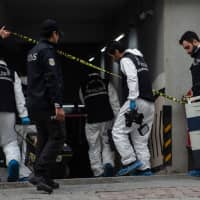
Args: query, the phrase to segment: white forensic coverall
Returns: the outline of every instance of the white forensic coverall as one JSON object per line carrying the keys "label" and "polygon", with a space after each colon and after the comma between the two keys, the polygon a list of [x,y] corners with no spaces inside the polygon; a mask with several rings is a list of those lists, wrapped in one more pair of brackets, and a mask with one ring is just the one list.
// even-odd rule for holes
{"label": "white forensic coverall", "polygon": [[[17,135],[14,128],[15,126],[16,119],[15,118],[15,113],[5,112],[0,112],[0,122],[1,120],[0,129],[0,147],[1,145],[6,158],[6,162],[7,166],[8,164],[11,160],[15,160],[19,162],[20,165],[21,163],[21,159],[20,150],[17,139]],[[27,117],[28,115],[27,108],[26,110],[25,103],[25,99],[23,94],[21,85],[21,81],[19,77],[15,71],[14,74],[14,92],[17,110],[20,118]],[[6,61],[0,60],[0,64],[5,66],[6,68],[7,66]],[[20,173],[22,168],[20,166]],[[26,168],[25,165],[24,168]]]}
{"label": "white forensic coverall", "polygon": [[[154,117],[154,103],[147,101],[143,99],[139,98],[139,90],[137,70],[135,65],[130,58],[125,57],[120,60],[120,67],[122,72],[127,78],[127,84],[129,92],[128,97],[126,101],[121,108],[118,115],[113,127],[112,132],[113,139],[116,147],[121,157],[121,161],[123,165],[127,165],[133,162],[137,159],[141,161],[144,164],[138,169],[143,170],[150,168],[150,155],[148,147],[148,141],[151,131],[153,121]],[[131,127],[127,127],[125,123],[125,118],[124,114],[130,110],[130,100],[136,100],[136,106],[138,113],[143,113],[144,117],[143,124],[147,124],[149,128],[148,132],[143,136],[140,135],[138,129],[140,125],[133,123]],[[139,50],[135,49],[128,49],[124,51],[138,56],[143,56]],[[129,134],[130,134],[132,142],[129,138]]]}
{"label": "white forensic coverall", "polygon": [[[31,170],[27,167],[25,166],[25,162],[27,147],[27,141],[25,140],[27,136],[28,133],[37,133],[37,131],[36,126],[32,124],[30,125],[22,125],[16,124],[15,129],[17,133],[17,139],[20,149],[21,155],[21,159],[19,175],[20,178],[27,177],[31,174]],[[15,99],[19,99],[19,104],[21,104],[22,108],[26,109],[27,111],[26,107],[24,107],[25,103],[25,99],[22,88],[22,84],[25,85],[27,85],[27,76],[23,76],[16,80],[18,83],[16,88],[19,88],[16,90],[16,94],[21,95]]]}
{"label": "white forensic coverall", "polygon": [[[108,130],[112,129],[113,121],[112,119],[111,121],[107,121],[94,123],[87,123],[87,121],[85,127],[86,137],[88,142],[89,148],[89,152],[88,150],[89,155],[90,163],[94,176],[101,176],[104,172],[104,165],[108,163],[112,165],[113,168],[114,166],[114,153],[111,149],[109,141]],[[114,117],[116,117],[119,111],[120,107],[120,106],[117,93],[115,89],[111,83],[109,83],[108,86],[108,91],[109,101],[114,114]],[[83,104],[84,104],[84,99],[81,90],[79,92],[80,98]]]}

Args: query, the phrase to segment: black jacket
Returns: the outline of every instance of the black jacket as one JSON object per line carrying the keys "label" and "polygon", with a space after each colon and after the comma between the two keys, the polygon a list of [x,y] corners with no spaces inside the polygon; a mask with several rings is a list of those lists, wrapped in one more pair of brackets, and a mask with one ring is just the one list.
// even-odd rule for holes
{"label": "black jacket", "polygon": [[54,45],[48,41],[43,39],[39,41],[39,43],[33,47],[33,48],[29,53],[27,58],[28,66],[28,78],[27,101],[27,105],[30,113],[36,113],[40,112],[45,113],[51,113],[55,110],[54,108],[54,104],[58,104],[62,107],[63,93],[63,83],[61,69],[58,63],[57,58],[56,50]]}
{"label": "black jacket", "polygon": [[193,84],[192,88],[193,94],[195,96],[199,96],[200,94],[200,48],[197,48],[192,57],[194,58],[194,60],[192,66],[190,68],[192,76],[192,86]]}

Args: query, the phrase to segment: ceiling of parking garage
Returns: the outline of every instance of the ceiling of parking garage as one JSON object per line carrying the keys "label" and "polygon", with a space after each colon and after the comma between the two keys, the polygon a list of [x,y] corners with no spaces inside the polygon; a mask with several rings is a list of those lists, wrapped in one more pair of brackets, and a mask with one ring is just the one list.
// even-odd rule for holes
{"label": "ceiling of parking garage", "polygon": [[104,41],[108,34],[112,29],[115,23],[122,14],[126,13],[129,6],[135,2],[148,2],[148,0],[58,0],[54,1],[50,0],[19,0],[21,1],[13,0],[2,0],[4,4],[6,16],[7,16],[9,24],[14,29],[19,32],[33,36],[37,35],[39,25],[44,19],[48,18],[52,18],[57,20],[65,33],[65,38],[66,42],[76,43],[87,42],[93,43],[100,42]]}
{"label": "ceiling of parking garage", "polygon": [[[99,50],[106,42],[115,37],[120,33],[125,31],[124,24],[132,24],[135,19],[142,10],[149,10],[148,5],[150,5],[153,0],[58,0],[54,1],[50,0],[0,0],[0,24],[6,24],[7,27],[13,31],[26,35],[35,39],[39,39],[39,28],[41,23],[44,19],[51,18],[57,20],[65,34],[64,38],[61,41],[59,48],[73,55],[87,60],[90,56],[95,56],[94,64],[99,65],[100,56],[100,52]],[[76,102],[77,96],[77,88],[79,87],[79,83],[84,77],[86,72],[89,68],[83,66],[76,62],[60,57],[64,75],[66,94],[65,98],[69,102]],[[6,40],[4,48],[2,45],[2,50],[8,57],[9,62],[22,74],[26,75],[26,59],[27,51],[33,46],[23,41],[11,36],[10,41]],[[5,47],[7,47],[7,51],[5,51]],[[19,43],[16,46],[15,42]]]}

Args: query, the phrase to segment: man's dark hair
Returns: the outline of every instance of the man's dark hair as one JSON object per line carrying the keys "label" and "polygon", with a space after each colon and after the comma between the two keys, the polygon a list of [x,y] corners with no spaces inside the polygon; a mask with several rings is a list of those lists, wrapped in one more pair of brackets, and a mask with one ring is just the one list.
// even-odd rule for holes
{"label": "man's dark hair", "polygon": [[50,32],[44,32],[40,34],[42,36],[40,37],[46,38],[50,38],[52,36],[53,32],[54,31]]}
{"label": "man's dark hair", "polygon": [[125,51],[126,48],[119,42],[117,41],[113,41],[109,42],[106,49],[106,53],[109,54],[114,54],[115,52],[115,50],[117,50],[121,53]]}
{"label": "man's dark hair", "polygon": [[182,45],[184,40],[185,41],[192,43],[194,39],[195,40],[200,41],[200,40],[198,36],[195,32],[191,31],[188,31],[184,33],[181,37],[179,41],[179,44]]}
{"label": "man's dark hair", "polygon": [[60,33],[60,31],[58,25],[56,21],[52,19],[48,19],[44,21],[43,22],[41,25],[41,31],[40,33],[42,37],[49,38],[51,37],[53,32],[56,31],[54,32]]}

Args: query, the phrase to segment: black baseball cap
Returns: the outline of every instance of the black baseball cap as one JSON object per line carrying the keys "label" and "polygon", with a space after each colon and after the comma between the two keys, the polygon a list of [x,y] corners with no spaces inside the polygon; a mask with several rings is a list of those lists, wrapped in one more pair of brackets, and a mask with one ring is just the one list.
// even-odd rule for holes
{"label": "black baseball cap", "polygon": [[61,35],[59,36],[64,36],[64,34],[60,29],[56,21],[52,19],[46,19],[41,25],[41,35],[44,36],[50,35],[53,31],[55,31],[59,33]]}

